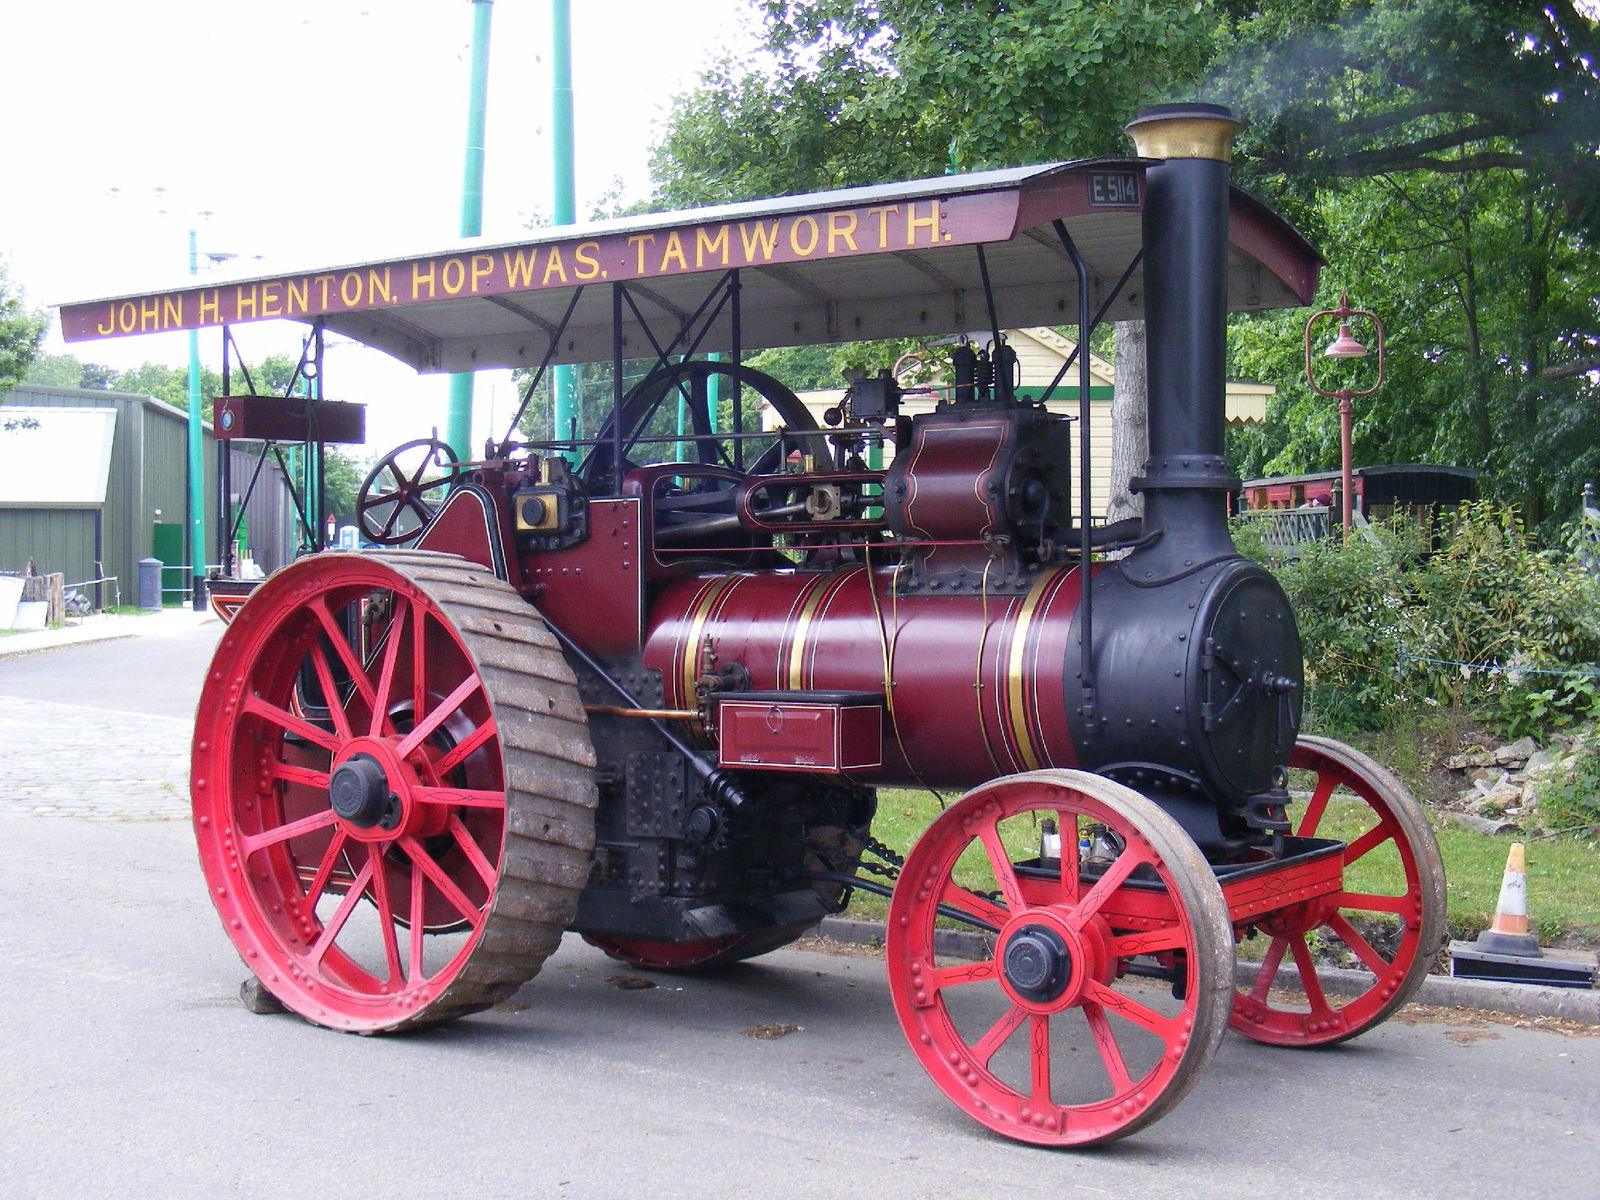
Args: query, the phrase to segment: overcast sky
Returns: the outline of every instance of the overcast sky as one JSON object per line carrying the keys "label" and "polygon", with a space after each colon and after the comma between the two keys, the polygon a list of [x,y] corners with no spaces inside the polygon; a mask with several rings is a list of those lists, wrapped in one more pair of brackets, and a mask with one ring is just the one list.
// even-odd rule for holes
{"label": "overcast sky", "polygon": [[[161,287],[187,272],[186,230],[198,222],[202,249],[264,259],[262,267],[311,267],[449,242],[459,229],[472,21],[471,0],[8,0],[0,5],[0,53],[10,105],[0,145],[6,180],[0,191],[0,251],[33,306]],[[572,0],[579,218],[585,217],[619,179],[628,199],[648,194],[648,150],[673,97],[721,52],[750,45],[747,0]],[[550,212],[550,0],[498,0],[493,7],[484,205],[484,235],[509,233]],[[369,449],[381,450],[444,422],[445,386],[364,350],[336,346],[327,361],[329,396],[369,403]],[[54,329],[45,350],[126,368],[144,361],[187,362],[184,335],[63,345]],[[297,346],[298,325],[268,322],[235,331],[250,357]],[[482,440],[491,399],[508,416],[512,396],[503,373],[484,373],[475,438]],[[218,336],[201,335],[208,366],[219,366]]]}

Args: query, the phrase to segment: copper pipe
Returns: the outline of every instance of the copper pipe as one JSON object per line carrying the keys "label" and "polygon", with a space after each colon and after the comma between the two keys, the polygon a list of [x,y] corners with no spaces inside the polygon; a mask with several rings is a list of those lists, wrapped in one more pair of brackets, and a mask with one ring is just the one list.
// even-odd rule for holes
{"label": "copper pipe", "polygon": [[652,709],[629,708],[605,705],[585,705],[585,711],[590,714],[598,714],[634,718],[661,720],[699,720],[701,715],[697,710]]}

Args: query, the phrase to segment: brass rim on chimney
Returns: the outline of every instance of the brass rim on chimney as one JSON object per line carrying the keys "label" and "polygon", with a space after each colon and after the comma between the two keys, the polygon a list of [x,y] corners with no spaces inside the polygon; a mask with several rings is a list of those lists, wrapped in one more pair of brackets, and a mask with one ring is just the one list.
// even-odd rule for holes
{"label": "brass rim on chimney", "polygon": [[1125,127],[1140,157],[1156,159],[1206,159],[1230,163],[1233,138],[1244,125],[1221,106],[1203,105],[1172,105],[1147,109]]}

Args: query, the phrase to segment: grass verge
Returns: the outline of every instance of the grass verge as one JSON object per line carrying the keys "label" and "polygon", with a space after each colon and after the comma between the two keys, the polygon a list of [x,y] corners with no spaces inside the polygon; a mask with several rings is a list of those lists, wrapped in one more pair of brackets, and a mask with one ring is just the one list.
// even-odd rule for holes
{"label": "grass verge", "polygon": [[[1543,941],[1600,946],[1600,843],[1561,839],[1533,841],[1527,845],[1530,926]],[[1448,929],[1451,937],[1470,939],[1489,924],[1498,898],[1510,837],[1489,837],[1454,825],[1435,828],[1446,872]],[[931,793],[900,789],[881,790],[873,835],[903,856],[942,809]],[[1397,857],[1373,854],[1360,861],[1346,883],[1353,890],[1399,895],[1404,883]],[[1323,835],[1353,841],[1373,823],[1364,805],[1334,802],[1324,824]],[[845,916],[866,920],[882,920],[887,915],[887,899],[857,891]],[[1037,843],[1021,844],[1023,838],[1007,838],[1019,842],[1010,847],[1018,858],[1037,853]]]}

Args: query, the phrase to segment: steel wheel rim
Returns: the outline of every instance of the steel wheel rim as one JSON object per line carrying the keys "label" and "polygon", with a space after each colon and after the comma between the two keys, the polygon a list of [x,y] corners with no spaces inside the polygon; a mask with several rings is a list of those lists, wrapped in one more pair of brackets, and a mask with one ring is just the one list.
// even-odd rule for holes
{"label": "steel wheel rim", "polygon": [[[1345,852],[1345,869],[1392,844],[1405,877],[1405,890],[1399,895],[1342,891],[1321,908],[1307,912],[1293,910],[1278,917],[1277,927],[1266,931],[1271,940],[1251,986],[1236,993],[1230,1026],[1251,1039],[1275,1045],[1314,1047],[1345,1041],[1382,1022],[1414,993],[1428,973],[1431,960],[1443,938],[1445,911],[1443,867],[1434,837],[1419,806],[1399,781],[1365,755],[1328,738],[1302,737],[1291,754],[1290,768],[1316,772],[1317,784],[1295,827],[1296,836],[1315,836],[1323,826],[1330,802],[1340,793],[1366,803],[1375,821]],[[1329,997],[1319,982],[1309,937],[1325,930],[1338,938],[1374,977],[1371,986],[1351,997]],[[1400,932],[1393,955],[1387,958],[1350,920],[1365,914],[1385,914],[1397,920]],[[1306,1011],[1286,1007],[1269,993],[1284,959],[1291,961],[1308,999]]]}
{"label": "steel wheel rim", "polygon": [[[287,1006],[322,1024],[361,1032],[390,1028],[422,1014],[461,975],[484,933],[502,864],[507,809],[504,772],[492,706],[471,653],[435,602],[400,572],[360,556],[327,556],[264,583],[224,636],[203,690],[194,751],[194,816],[203,870],[230,937],[251,968]],[[389,596],[389,632],[365,658],[340,637],[340,617],[379,595]],[[339,694],[324,728],[300,715],[294,683],[305,660],[326,696]],[[427,936],[443,904],[469,927],[440,962]],[[346,787],[345,813],[318,795],[342,780]],[[407,730],[390,716],[407,705],[424,716]],[[440,734],[453,721],[470,727],[453,745]],[[363,901],[377,914],[371,923],[354,920]],[[339,673],[363,681],[340,688]],[[354,871],[340,892],[340,869]]]}
{"label": "steel wheel rim", "polygon": [[[1160,1116],[1187,1093],[1212,1057],[1225,1025],[1233,948],[1221,891],[1205,861],[1172,819],[1144,797],[1109,781],[1080,772],[1044,771],[1000,780],[971,792],[930,826],[909,856],[891,904],[887,947],[890,987],[901,1025],[919,1062],[950,1099],[966,1113],[1004,1136],[1041,1145],[1084,1145],[1124,1136]],[[1000,823],[1033,813],[1052,816],[1061,824],[1064,871],[1047,884],[1001,878],[1006,858],[995,850]],[[1143,867],[1176,902],[1172,919],[1143,929],[1112,926],[1104,917],[1106,901],[1130,873]],[[976,963],[950,963],[933,948],[935,920],[941,902],[985,920],[999,931],[989,958]],[[1079,1015],[1106,1081],[1105,1095],[1083,1100],[1061,1096],[1059,1036],[1071,1033],[1064,1020]],[[1165,1012],[1119,977],[1119,966],[1154,951],[1179,952],[1186,996]],[[1095,884],[1069,882],[1080,867],[1074,828],[1092,822],[1114,828],[1125,837],[1126,850]],[[998,989],[1002,1015],[991,1025],[960,1029],[946,994],[971,986]],[[984,900],[951,882],[958,860],[972,845],[980,846],[1001,883],[1001,902]],[[1065,946],[1065,972],[1035,971],[1042,987],[1031,994],[1019,991],[1019,980],[1053,935]],[[1026,1094],[1017,1063],[1008,1079],[993,1070],[996,1058],[1018,1038],[1026,1039]],[[1128,1030],[1138,1028],[1147,1044],[1139,1063],[1130,1053]]]}

